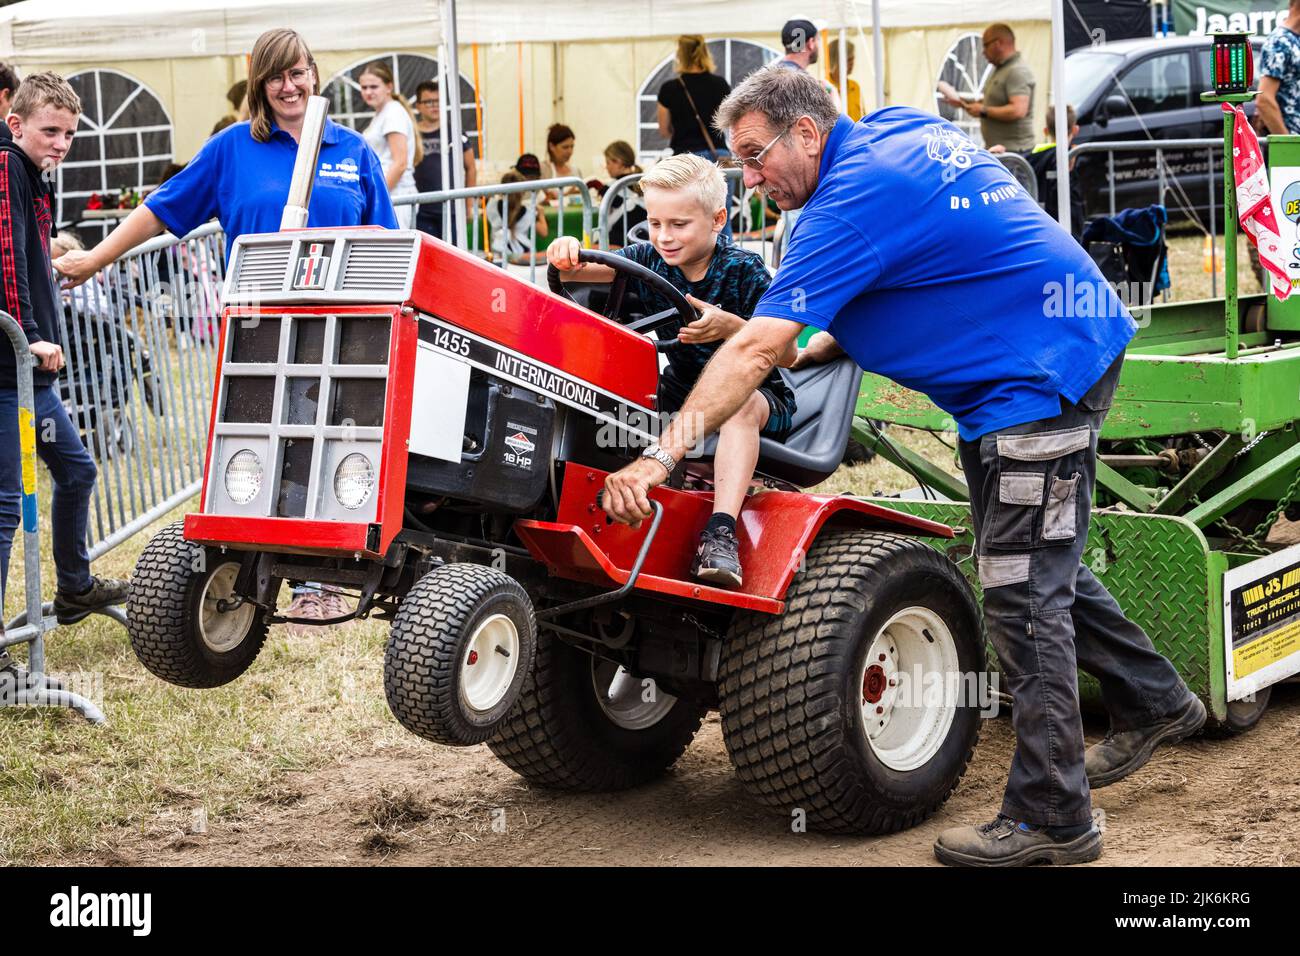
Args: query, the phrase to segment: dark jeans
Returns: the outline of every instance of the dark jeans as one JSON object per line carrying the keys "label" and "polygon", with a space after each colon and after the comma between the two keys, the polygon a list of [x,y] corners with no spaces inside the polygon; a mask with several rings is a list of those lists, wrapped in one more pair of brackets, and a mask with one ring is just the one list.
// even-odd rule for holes
{"label": "dark jeans", "polygon": [[[96,467],[52,385],[34,388],[36,451],[50,472],[53,483],[50,518],[58,590],[68,592],[83,592],[90,584],[90,563],[86,544],[89,504],[97,473]],[[0,601],[3,600],[13,537],[21,518],[22,484],[16,388],[0,388]]]}
{"label": "dark jeans", "polygon": [[1001,810],[1008,817],[1038,825],[1067,826],[1090,821],[1090,794],[1084,769],[1084,739],[1078,694],[1077,669],[1097,677],[1113,730],[1122,731],[1152,724],[1185,705],[1193,696],[1171,664],[1155,650],[1146,633],[1126,617],[1114,599],[1081,560],[1087,540],[1100,427],[1111,404],[1123,357],[1074,406],[1062,399],[1062,412],[1056,417],[1015,426],[960,443],[960,457],[971,495],[986,627],[1013,701],[1013,722],[1017,743]]}
{"label": "dark jeans", "polygon": [[415,222],[415,228],[439,239],[443,239],[443,203],[425,204],[417,207]]}

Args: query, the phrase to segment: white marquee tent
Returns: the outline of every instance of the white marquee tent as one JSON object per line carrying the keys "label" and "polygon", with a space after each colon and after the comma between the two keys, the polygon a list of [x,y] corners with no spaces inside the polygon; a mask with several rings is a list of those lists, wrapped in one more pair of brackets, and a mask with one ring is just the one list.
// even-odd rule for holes
{"label": "white marquee tent", "polygon": [[[538,102],[529,123],[535,143],[538,129],[551,120],[592,121],[621,109],[633,80],[617,75],[617,68],[652,56],[660,63],[674,36],[686,32],[717,36],[772,36],[793,12],[859,41],[857,76],[863,78],[865,104],[873,106],[888,85],[891,101],[933,107],[934,66],[947,48],[943,29],[959,24],[968,33],[994,21],[1010,22],[1033,34],[1022,48],[1044,81],[1048,77],[1049,23],[1062,0],[801,0],[644,0],[618,4],[603,0],[462,0],[456,5],[455,40],[462,55],[471,44],[484,47],[485,83],[509,73],[514,81],[516,45],[529,46],[528,91]],[[404,0],[370,7],[348,0],[128,0],[27,0],[0,9],[0,59],[29,69],[48,67],[70,72],[99,64],[148,73],[150,62],[168,61],[171,110],[182,114],[198,103],[207,103],[243,71],[237,67],[263,29],[290,24],[307,37],[326,76],[365,54],[410,50],[435,50],[443,41],[446,0]],[[177,128],[176,154],[185,157],[202,141],[197,130],[212,121],[207,118],[193,130]],[[520,140],[522,146],[524,70],[519,66]],[[599,126],[590,134],[593,146],[609,135]],[[1046,103],[1047,84],[1040,81],[1039,108]],[[883,47],[885,70],[877,74],[876,61]],[[189,74],[179,64],[196,63]],[[609,128],[626,127],[616,118]]]}

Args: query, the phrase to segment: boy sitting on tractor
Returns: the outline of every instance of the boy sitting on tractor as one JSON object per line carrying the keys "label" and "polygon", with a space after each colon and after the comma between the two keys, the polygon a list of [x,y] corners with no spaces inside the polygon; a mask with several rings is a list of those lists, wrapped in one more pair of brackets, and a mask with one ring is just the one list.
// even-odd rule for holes
{"label": "boy sitting on tractor", "polygon": [[[700,318],[678,329],[677,344],[667,351],[668,363],[660,378],[660,413],[677,413],[717,347],[741,329],[772,280],[760,256],[719,239],[727,221],[725,180],[719,168],[697,156],[685,154],[664,159],[640,179],[651,242],[632,244],[617,253],[663,276],[700,311]],[[691,572],[698,580],[738,588],[742,582],[735,525],[758,460],[760,435],[780,442],[789,434],[796,404],[793,392],[775,369],[736,414],[721,426],[714,461],[714,512],[702,534]],[[573,237],[559,237],[548,247],[548,260],[570,281],[609,282],[615,273],[609,266],[579,262],[580,243]],[[648,315],[672,308],[670,301],[644,283],[632,279],[628,289],[637,293]],[[780,364],[789,365],[796,356],[793,348]]]}

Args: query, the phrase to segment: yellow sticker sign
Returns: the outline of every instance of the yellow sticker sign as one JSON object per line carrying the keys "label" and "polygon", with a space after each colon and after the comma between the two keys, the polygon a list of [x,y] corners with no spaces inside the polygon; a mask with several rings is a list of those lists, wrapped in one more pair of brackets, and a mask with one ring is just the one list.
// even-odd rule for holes
{"label": "yellow sticker sign", "polygon": [[34,425],[34,417],[31,409],[19,408],[19,419],[20,444],[23,492],[29,495],[36,493],[36,435]]}
{"label": "yellow sticker sign", "polygon": [[1300,621],[1293,621],[1233,650],[1233,674],[1238,679],[1248,676],[1300,649]]}

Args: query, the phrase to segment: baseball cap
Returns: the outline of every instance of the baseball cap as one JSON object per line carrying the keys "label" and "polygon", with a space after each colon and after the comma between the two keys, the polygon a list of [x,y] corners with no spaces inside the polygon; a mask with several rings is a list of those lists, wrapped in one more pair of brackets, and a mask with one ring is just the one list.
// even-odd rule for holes
{"label": "baseball cap", "polygon": [[540,162],[537,156],[531,153],[521,154],[514,167],[517,171],[526,176],[535,177],[540,176]]}
{"label": "baseball cap", "polygon": [[787,21],[783,26],[781,32],[781,41],[785,49],[801,52],[805,43],[816,36],[823,25],[813,20],[800,18]]}

